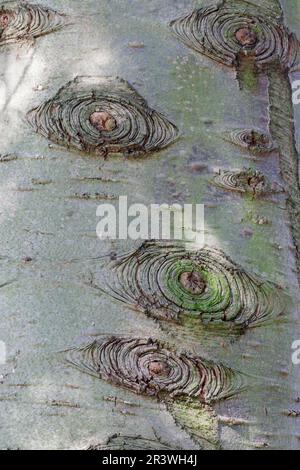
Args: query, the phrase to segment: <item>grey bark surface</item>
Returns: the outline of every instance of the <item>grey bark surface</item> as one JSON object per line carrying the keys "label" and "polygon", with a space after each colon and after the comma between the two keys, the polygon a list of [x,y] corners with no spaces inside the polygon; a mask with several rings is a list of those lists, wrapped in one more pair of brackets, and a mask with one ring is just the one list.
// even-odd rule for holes
{"label": "grey bark surface", "polygon": [[[272,180],[284,185],[280,165],[280,154],[256,159],[222,138],[228,129],[257,127],[257,122],[267,131],[270,118],[267,76],[262,78],[261,93],[240,90],[235,73],[188,49],[173,36],[168,27],[170,21],[200,5],[214,3],[185,0],[78,1],[40,0],[41,4],[69,15],[71,24],[61,30],[40,38],[0,47],[0,154],[7,157],[0,160],[0,340],[6,342],[8,362],[0,367],[0,449],[82,449],[103,445],[116,433],[152,441],[160,441],[160,445],[173,448],[195,449],[199,447],[188,432],[183,430],[163,403],[131,393],[72,369],[62,361],[59,352],[91,340],[101,334],[118,334],[136,337],[150,337],[171,343],[178,351],[188,351],[245,372],[249,378],[247,390],[238,396],[213,407],[218,418],[218,445],[225,449],[300,449],[300,418],[289,416],[288,410],[299,410],[300,367],[293,366],[291,359],[293,341],[300,339],[300,320],[296,254],[286,196],[274,200],[246,198],[217,189],[209,183],[216,171],[241,169],[250,166],[263,172]],[[87,279],[99,269],[100,259],[112,251],[122,252],[133,248],[134,242],[102,242],[96,236],[96,209],[100,201],[92,197],[97,193],[117,196],[128,195],[128,203],[205,203],[206,243],[221,249],[244,267],[282,286],[293,300],[283,319],[249,331],[237,339],[203,331],[195,339],[186,331],[171,325],[163,326],[102,294],[88,285]],[[117,156],[105,160],[65,149],[34,133],[26,121],[26,112],[55,95],[60,88],[79,75],[119,76],[129,81],[154,109],[165,114],[181,131],[181,138],[169,148],[144,158],[127,159]],[[299,2],[289,0],[282,2],[286,25],[300,36]],[[296,146],[299,152],[300,106],[295,108]],[[252,223],[256,215],[271,220],[267,226]],[[278,1],[249,2],[278,8]],[[192,171],[195,162],[206,165],[202,172]],[[144,47],[129,47],[134,42],[143,43]],[[289,79],[299,79],[299,72],[295,71]],[[287,96],[290,88],[282,90]],[[77,195],[90,194],[90,198]]]}

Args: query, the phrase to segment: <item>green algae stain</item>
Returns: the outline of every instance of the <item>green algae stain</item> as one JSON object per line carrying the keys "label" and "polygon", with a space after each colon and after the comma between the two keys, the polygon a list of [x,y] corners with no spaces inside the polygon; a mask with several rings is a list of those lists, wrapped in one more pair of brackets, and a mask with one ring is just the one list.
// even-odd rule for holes
{"label": "green algae stain", "polygon": [[194,400],[180,400],[166,404],[167,408],[173,416],[177,425],[184,429],[203,450],[215,450],[220,449],[219,433],[218,426],[218,419],[212,408],[200,404]]}
{"label": "green algae stain", "polygon": [[253,91],[257,89],[259,82],[259,78],[256,70],[252,63],[243,63],[239,69],[238,74],[239,80],[242,88],[244,88],[248,90]]}

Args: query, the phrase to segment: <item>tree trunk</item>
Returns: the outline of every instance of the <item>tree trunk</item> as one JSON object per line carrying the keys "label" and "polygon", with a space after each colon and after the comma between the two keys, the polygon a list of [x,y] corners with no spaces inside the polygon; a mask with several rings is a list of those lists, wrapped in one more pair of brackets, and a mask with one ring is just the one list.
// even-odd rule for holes
{"label": "tree trunk", "polygon": [[[299,449],[299,393],[300,367],[292,364],[292,343],[299,339],[300,320],[298,303],[299,249],[300,242],[298,157],[295,130],[300,121],[300,105],[293,115],[291,82],[300,74],[294,69],[266,68],[256,76],[260,86],[249,87],[248,73],[228,67],[190,49],[173,35],[167,23],[201,6],[213,3],[182,0],[82,1],[40,0],[40,4],[66,14],[70,24],[45,36],[0,46],[0,142],[0,216],[1,250],[0,298],[1,316],[0,340],[6,345],[6,363],[0,366],[0,449],[83,449],[104,444],[115,434],[135,439],[141,436],[140,447],[151,448],[195,449],[200,448],[246,449],[260,448]],[[88,280],[102,273],[105,257],[112,252],[121,254],[138,245],[130,241],[99,241],[96,232],[99,193],[103,199],[128,195],[128,203],[205,204],[206,245],[220,249],[246,271],[282,287],[291,300],[285,305],[283,318],[246,331],[243,335],[211,333],[205,328],[194,336],[189,328],[161,322],[131,309],[92,286]],[[165,150],[135,159],[112,155],[105,159],[57,145],[32,130],[26,119],[27,112],[49,99],[74,78],[81,76],[120,76],[131,84],[152,108],[166,115],[180,129],[181,137]],[[89,342],[103,334],[156,339],[169,344],[177,353],[184,352],[234,368],[246,375],[247,389],[235,398],[212,405],[214,416],[209,409],[200,407],[201,420],[195,424],[189,412],[176,401],[169,403],[131,392],[70,367],[60,352]],[[271,183],[285,188],[285,192],[264,197],[246,197],[236,192],[225,191],[211,183],[218,171],[234,171],[249,167],[262,172]],[[279,149],[267,156],[259,156],[233,145],[226,137],[232,130],[246,128],[270,133]],[[298,1],[282,1],[284,24],[296,33],[300,29]],[[258,15],[280,14],[279,2],[275,0],[233,2],[257,6]]]}

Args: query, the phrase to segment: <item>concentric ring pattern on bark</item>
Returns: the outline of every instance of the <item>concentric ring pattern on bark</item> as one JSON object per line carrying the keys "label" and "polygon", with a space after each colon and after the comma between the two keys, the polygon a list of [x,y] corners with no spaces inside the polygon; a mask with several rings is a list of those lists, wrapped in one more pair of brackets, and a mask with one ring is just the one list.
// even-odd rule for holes
{"label": "concentric ring pattern on bark", "polygon": [[37,132],[54,142],[69,148],[77,149],[89,153],[95,153],[105,156],[110,153],[119,153],[136,156],[162,149],[172,143],[178,135],[178,129],[161,114],[149,108],[147,102],[125,81],[119,78],[95,77],[79,77],[62,88],[55,97],[28,113],[28,120]]}
{"label": "concentric ring pattern on bark", "polygon": [[62,28],[66,23],[66,16],[48,8],[38,5],[16,2],[7,2],[0,5],[0,45],[10,43],[25,38],[34,38],[53,32]]}
{"label": "concentric ring pattern on bark", "polygon": [[116,434],[112,436],[107,439],[106,443],[102,444],[92,445],[86,450],[91,451],[117,450],[176,450],[164,444],[157,440],[146,439],[141,436],[125,436]]}
{"label": "concentric ring pattern on bark", "polygon": [[236,0],[224,2],[220,4],[198,9],[187,15],[171,22],[171,28],[176,35],[184,44],[198,52],[205,55],[226,66],[235,67],[241,55],[254,57],[256,66],[260,67],[279,62],[284,67],[289,67],[296,63],[299,45],[295,35],[290,33],[284,26],[281,18],[272,14],[271,9],[268,15],[260,15],[257,6]]}
{"label": "concentric ring pattern on bark", "polygon": [[265,175],[258,171],[250,168],[240,171],[221,171],[217,174],[212,182],[213,184],[222,189],[238,192],[244,194],[249,194],[258,197],[262,195],[276,193],[284,191],[279,185],[270,183]]}
{"label": "concentric ring pattern on bark", "polygon": [[187,251],[184,246],[177,243],[146,242],[135,251],[120,257],[109,264],[109,269],[104,271],[105,280],[103,290],[118,300],[157,319],[166,320],[172,320],[182,322],[186,316],[198,319],[205,324],[220,325],[241,328],[257,325],[283,313],[285,308],[285,296],[279,288],[273,284],[263,280],[247,272],[235,263],[221,251],[213,248],[205,248],[198,251]]}
{"label": "concentric ring pattern on bark", "polygon": [[245,384],[244,377],[239,373],[227,367],[184,354],[178,355],[168,348],[151,339],[141,339],[117,337],[109,337],[98,340],[80,349],[72,349],[67,352],[67,362],[87,373],[100,378],[114,385],[123,387],[137,394],[159,397],[163,400],[188,397],[196,399],[201,403],[208,403],[230,397],[243,390]]}
{"label": "concentric ring pattern on bark", "polygon": [[224,134],[224,139],[254,154],[267,154],[272,152],[278,149],[277,145],[273,141],[271,137],[267,134],[258,130],[252,129],[235,129],[231,131]]}

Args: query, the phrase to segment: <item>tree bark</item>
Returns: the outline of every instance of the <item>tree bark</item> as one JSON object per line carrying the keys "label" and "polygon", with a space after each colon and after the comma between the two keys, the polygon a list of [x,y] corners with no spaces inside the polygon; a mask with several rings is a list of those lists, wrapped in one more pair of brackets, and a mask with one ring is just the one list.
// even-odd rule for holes
{"label": "tree bark", "polygon": [[[189,49],[174,36],[168,27],[169,22],[199,6],[199,2],[184,0],[83,1],[41,0],[40,4],[67,14],[70,24],[60,30],[36,39],[31,38],[0,47],[0,234],[0,301],[1,315],[0,340],[6,344],[7,360],[0,368],[0,449],[86,449],[92,446],[105,446],[113,434],[119,433],[131,442],[141,436],[141,446],[152,448],[194,449],[198,448],[249,449],[258,448],[299,449],[299,419],[291,411],[299,412],[299,393],[300,367],[292,364],[292,343],[299,339],[299,212],[298,145],[295,134],[300,115],[292,106],[291,83],[298,72],[287,73],[276,67],[259,76],[259,92],[240,87],[235,69],[227,68]],[[189,330],[166,323],[161,324],[94,289],[86,280],[102,271],[103,257],[113,252],[121,254],[137,245],[130,241],[100,241],[96,234],[98,196],[128,195],[128,203],[194,203],[205,204],[206,244],[222,250],[244,269],[280,286],[289,296],[284,318],[250,330],[237,337],[202,330],[195,336]],[[71,80],[80,75],[119,76],[130,82],[152,107],[166,115],[181,130],[181,137],[175,144],[160,152],[136,160],[111,155],[107,160],[61,147],[34,133],[26,121],[26,112],[52,97]],[[224,364],[247,374],[247,390],[235,398],[213,406],[214,416],[204,410],[200,427],[178,403],[167,406],[161,401],[134,394],[71,368],[62,359],[61,351],[86,343],[103,334],[156,339],[169,344],[179,353],[185,352]],[[210,183],[219,170],[240,170],[251,167],[264,173],[269,180],[285,187],[287,193],[265,198],[251,198],[218,189]],[[280,151],[265,157],[256,156],[235,146],[223,137],[233,129],[258,127],[271,134]],[[272,12],[282,14],[277,0],[251,1],[244,3],[254,5],[262,16]],[[284,1],[283,6],[287,27],[297,5]],[[257,220],[267,220],[269,224],[258,224]]]}

